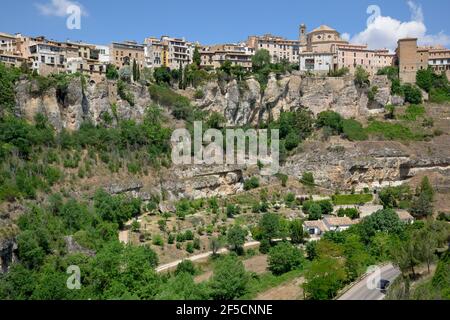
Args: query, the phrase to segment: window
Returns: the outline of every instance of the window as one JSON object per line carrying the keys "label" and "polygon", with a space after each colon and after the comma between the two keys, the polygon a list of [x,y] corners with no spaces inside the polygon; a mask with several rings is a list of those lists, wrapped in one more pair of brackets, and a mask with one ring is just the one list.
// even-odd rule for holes
{"label": "window", "polygon": [[41,62],[44,63],[45,63],[45,56],[41,56]]}

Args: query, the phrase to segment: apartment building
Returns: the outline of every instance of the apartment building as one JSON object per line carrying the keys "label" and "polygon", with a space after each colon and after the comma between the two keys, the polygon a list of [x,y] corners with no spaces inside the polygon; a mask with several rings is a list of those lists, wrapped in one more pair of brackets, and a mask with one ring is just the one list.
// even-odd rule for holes
{"label": "apartment building", "polygon": [[146,38],[144,42],[145,61],[145,65],[150,68],[165,66],[171,69],[177,69],[192,63],[195,48],[200,45],[186,41],[184,38],[175,38],[167,36],[162,36],[160,39],[153,37]]}
{"label": "apartment building", "polygon": [[17,39],[16,35],[12,35],[5,33],[0,33],[0,51],[5,53],[7,52],[11,54],[16,54],[20,53],[17,48],[18,37]]}
{"label": "apartment building", "polygon": [[160,39],[153,37],[149,37],[144,40],[144,46],[145,64],[147,68],[157,68],[163,66],[166,61],[168,62],[167,54],[168,50],[167,44],[163,43]]}
{"label": "apartment building", "polygon": [[252,49],[256,51],[263,49],[268,50],[271,57],[272,63],[277,63],[283,61],[287,61],[291,63],[299,63],[300,44],[300,40],[289,40],[285,38],[279,36],[275,36],[270,34],[267,34],[263,36],[250,36],[247,41],[247,46]]}
{"label": "apartment building", "polygon": [[19,67],[25,60],[22,56],[20,50],[20,35],[12,35],[5,33],[0,33],[0,62],[5,64],[11,66]]}
{"label": "apartment building", "polygon": [[445,72],[448,78],[450,79],[450,50],[442,46],[438,46],[434,47],[424,48],[419,48],[419,54],[425,51],[424,55],[426,55],[428,59],[428,64],[436,73],[440,73]]}
{"label": "apartment building", "polygon": [[435,72],[439,74],[445,72],[448,78],[450,75],[450,50],[442,46],[420,47],[417,44],[417,38],[406,38],[398,40],[398,46],[396,52],[396,57],[399,70],[400,80],[405,83],[415,83],[417,71],[430,68]]}
{"label": "apartment building", "polygon": [[252,66],[252,58],[255,52],[254,49],[249,47],[244,44],[220,44],[222,45],[208,46],[202,47],[200,51],[201,57],[201,67],[219,68],[225,61],[230,61],[233,65],[242,67],[247,70],[251,70]]}
{"label": "apartment building", "polygon": [[161,37],[161,42],[164,46],[163,57],[163,65],[172,69],[176,69],[182,67],[184,67],[189,64],[192,63],[194,50],[195,50],[196,44],[188,42],[183,38],[173,38],[166,36]]}
{"label": "apartment building", "polygon": [[135,60],[137,64],[141,70],[145,65],[145,54],[144,45],[139,44],[134,41],[126,41],[124,42],[113,42],[110,47],[110,51],[111,63],[119,69],[127,65],[132,65]]}
{"label": "apartment building", "polygon": [[100,62],[100,49],[96,45],[80,42],[66,42],[67,47],[77,49],[77,56],[72,56],[74,55],[67,56],[67,73],[74,73],[79,72],[86,75],[90,76],[91,80],[97,81],[101,80],[104,76],[106,71],[107,64],[109,63],[103,55],[102,60],[105,60]]}
{"label": "apartment building", "polygon": [[78,49],[75,47],[64,43],[46,39],[42,37],[41,37],[27,39],[31,44],[28,48],[30,56],[29,58],[32,63],[32,69],[37,71],[40,74],[45,76],[54,73],[66,72],[68,59],[74,58],[78,56]]}
{"label": "apartment building", "polygon": [[370,74],[375,75],[379,69],[388,66],[392,66],[394,63],[394,59],[395,55],[390,53],[388,49],[374,50],[368,49],[367,45],[347,44],[339,44],[331,48],[335,55],[335,68],[339,69],[344,67],[349,69],[350,73],[354,73],[359,65]]}

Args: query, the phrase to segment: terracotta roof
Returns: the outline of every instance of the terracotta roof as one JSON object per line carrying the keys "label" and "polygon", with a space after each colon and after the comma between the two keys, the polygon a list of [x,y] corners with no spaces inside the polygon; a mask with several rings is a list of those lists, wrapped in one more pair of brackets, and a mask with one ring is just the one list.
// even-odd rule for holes
{"label": "terracotta roof", "polygon": [[321,32],[326,31],[337,32],[336,30],[326,25],[322,25],[312,31],[310,32]]}
{"label": "terracotta roof", "polygon": [[326,232],[329,231],[329,230],[322,220],[319,220],[315,221],[306,221],[304,222],[304,226],[308,228],[316,228],[322,231],[322,232]]}
{"label": "terracotta roof", "polygon": [[346,226],[356,224],[348,217],[328,217],[324,219],[324,220],[327,225],[334,226]]}

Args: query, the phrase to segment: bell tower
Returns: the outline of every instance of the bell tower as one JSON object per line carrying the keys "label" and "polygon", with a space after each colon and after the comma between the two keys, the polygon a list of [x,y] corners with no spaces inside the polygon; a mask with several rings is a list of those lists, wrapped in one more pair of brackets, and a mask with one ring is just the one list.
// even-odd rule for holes
{"label": "bell tower", "polygon": [[307,28],[305,24],[303,23],[302,23],[299,28],[299,37],[300,45],[302,48],[306,48],[307,46]]}

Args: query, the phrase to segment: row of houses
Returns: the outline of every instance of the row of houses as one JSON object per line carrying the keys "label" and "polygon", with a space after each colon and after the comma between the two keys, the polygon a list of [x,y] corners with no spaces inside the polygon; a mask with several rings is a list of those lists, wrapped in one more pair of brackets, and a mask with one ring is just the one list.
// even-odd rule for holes
{"label": "row of houses", "polygon": [[450,77],[450,50],[441,46],[431,47],[421,47],[417,45],[417,39],[401,39],[398,43],[398,48],[395,53],[383,48],[373,50],[362,44],[351,44],[336,30],[324,24],[308,33],[306,25],[301,24],[298,39],[292,40],[269,34],[261,36],[249,36],[246,42],[221,44],[206,46],[180,38],[167,36],[146,38],[142,44],[135,41],[114,42],[106,46],[71,41],[61,42],[47,39],[43,37],[30,37],[19,34],[12,35],[0,32],[0,61],[12,65],[19,65],[25,62],[30,63],[32,69],[44,74],[55,72],[81,72],[94,76],[104,76],[107,64],[114,64],[118,69],[135,62],[141,68],[167,67],[171,69],[177,69],[193,62],[195,49],[199,50],[202,68],[218,68],[226,61],[230,61],[233,65],[240,66],[247,70],[252,69],[252,58],[260,49],[268,50],[272,63],[285,62],[298,65],[300,72],[320,74],[324,74],[347,67],[352,74],[359,65],[372,75],[382,68],[395,65],[399,66],[401,82],[415,83],[415,75],[418,70],[430,67],[437,72],[446,72]]}

